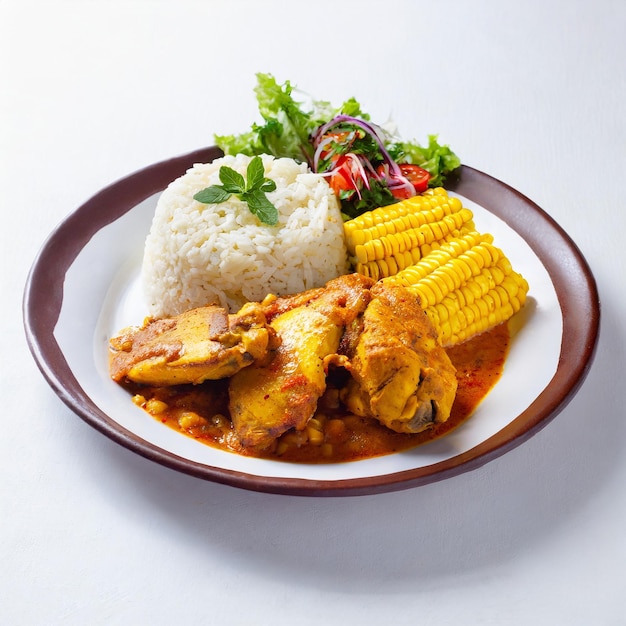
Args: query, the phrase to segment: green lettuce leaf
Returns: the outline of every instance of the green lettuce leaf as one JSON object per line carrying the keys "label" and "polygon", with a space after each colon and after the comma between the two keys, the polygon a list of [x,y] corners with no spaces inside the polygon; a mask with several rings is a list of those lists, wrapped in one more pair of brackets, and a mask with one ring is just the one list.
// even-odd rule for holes
{"label": "green lettuce leaf", "polygon": [[267,153],[277,157],[286,157],[301,161],[312,162],[314,150],[311,140],[312,135],[320,125],[324,124],[340,113],[357,116],[367,120],[369,116],[362,111],[359,102],[352,98],[344,102],[341,107],[335,108],[328,101],[312,100],[308,103],[309,109],[305,109],[305,104],[294,99],[294,87],[289,80],[280,85],[271,74],[256,73],[257,85],[254,89],[263,123],[253,123],[250,131],[237,135],[214,135],[215,143],[227,154],[241,153],[251,156]]}
{"label": "green lettuce leaf", "polygon": [[402,142],[395,144],[392,153],[395,160],[400,163],[412,163],[426,169],[431,175],[429,186],[434,187],[441,186],[446,175],[458,168],[461,164],[459,157],[451,150],[449,146],[438,144],[437,135],[428,135],[428,146],[422,146],[416,143],[406,142]]}
{"label": "green lettuce leaf", "polygon": [[[369,121],[371,117],[362,110],[359,102],[354,98],[347,99],[339,108],[334,108],[329,102],[309,99],[307,106],[294,98],[295,87],[288,80],[280,85],[271,74],[256,73],[257,83],[255,93],[262,122],[254,123],[249,131],[238,135],[214,135],[215,143],[227,154],[243,153],[251,157],[265,153],[278,157],[285,157],[313,164],[314,147],[311,139],[318,127],[333,119],[338,113]],[[429,171],[431,175],[429,187],[441,186],[446,175],[459,167],[461,163],[457,155],[448,146],[439,144],[436,135],[428,135],[428,145],[423,146],[416,142],[405,142],[390,136],[385,142],[385,147],[396,163],[413,163]],[[375,147],[371,146],[372,140],[368,138],[368,143],[353,142],[350,146],[352,152],[369,155],[376,153]],[[384,204],[388,199],[382,190],[372,190],[372,199]]]}
{"label": "green lettuce leaf", "polygon": [[258,73],[255,93],[263,123],[254,123],[250,132],[238,135],[215,136],[216,144],[227,154],[243,153],[252,156],[264,153],[271,154],[277,157],[287,157],[302,161],[309,161],[314,151],[310,141],[310,135],[321,123],[312,112],[304,110],[302,103],[297,102],[292,95],[293,88],[289,80],[280,86],[271,74]]}
{"label": "green lettuce leaf", "polygon": [[221,148],[225,154],[229,154],[233,155],[241,153],[250,156],[254,156],[260,154],[257,147],[258,139],[256,132],[251,131],[237,135],[214,135],[214,140],[217,146]]}

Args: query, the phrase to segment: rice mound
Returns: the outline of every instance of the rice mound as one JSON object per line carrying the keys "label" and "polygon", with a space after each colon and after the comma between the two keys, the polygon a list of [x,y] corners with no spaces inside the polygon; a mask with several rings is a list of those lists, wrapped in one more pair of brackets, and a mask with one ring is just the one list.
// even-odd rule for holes
{"label": "rice mound", "polygon": [[278,189],[266,195],[280,213],[276,226],[264,225],[249,209],[248,205],[234,196],[222,204],[202,204],[193,199],[194,194],[212,184],[220,184],[219,169],[225,164],[245,176],[250,157],[241,154],[226,156],[206,164],[196,164],[182,176],[171,183],[159,198],[149,234],[146,240],[142,269],[142,279],[150,316],[157,318],[175,315],[195,307],[216,303],[234,312],[247,301],[261,301],[268,293],[287,295],[322,286],[329,280],[348,271],[343,225],[338,201],[324,178],[292,159],[262,155],[266,176],[275,181]]}

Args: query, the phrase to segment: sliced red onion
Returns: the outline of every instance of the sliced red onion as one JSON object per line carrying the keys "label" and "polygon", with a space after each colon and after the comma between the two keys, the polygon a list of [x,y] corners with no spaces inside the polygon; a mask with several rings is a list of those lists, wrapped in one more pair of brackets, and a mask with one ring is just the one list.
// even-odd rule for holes
{"label": "sliced red onion", "polygon": [[380,128],[361,119],[346,115],[339,115],[318,128],[313,139],[314,144],[323,137],[331,129],[338,125],[345,123],[352,124],[362,129],[374,138],[378,146],[384,161],[389,164],[391,176],[403,176],[397,164],[390,156],[385,146],[383,137],[380,132]]}
{"label": "sliced red onion", "polygon": [[387,151],[380,127],[358,118],[343,114],[338,115],[328,122],[318,127],[313,137],[313,143],[316,147],[313,163],[313,170],[317,171],[321,154],[333,139],[325,136],[332,128],[345,123],[359,127],[375,139],[382,156],[385,171],[384,176],[375,171],[369,160],[347,152],[346,157],[350,156],[353,163],[358,162],[359,166],[359,173],[367,188],[370,189],[369,179],[373,178],[386,184],[391,191],[405,190],[410,197],[417,194],[415,187],[403,174],[399,166]]}
{"label": "sliced red onion", "polygon": [[[362,180],[366,188],[370,189],[369,177],[366,172],[364,167],[363,160],[359,158],[355,153],[349,153],[344,156],[351,158],[350,159],[352,166],[357,168],[358,175]],[[356,190],[360,197],[358,185],[355,185]],[[351,167],[351,173],[353,176],[353,171]]]}

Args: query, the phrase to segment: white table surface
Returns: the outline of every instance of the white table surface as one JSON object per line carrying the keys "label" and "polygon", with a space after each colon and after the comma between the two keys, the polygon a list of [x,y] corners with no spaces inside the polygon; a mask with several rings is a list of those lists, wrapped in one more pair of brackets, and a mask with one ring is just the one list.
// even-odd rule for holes
{"label": "white table surface", "polygon": [[[60,1],[0,0],[0,199],[2,215],[2,322],[0,470],[0,624],[407,624],[626,625],[626,387],[624,383],[626,287],[626,3],[620,0],[568,1],[339,2],[155,0]],[[45,238],[64,217],[102,187],[150,163],[212,143],[213,133],[242,132],[257,118],[253,89],[256,71],[269,72],[335,104],[354,94],[377,121],[393,117],[404,137],[422,140],[436,132],[467,163],[512,185],[548,211],[580,246],[595,275],[602,299],[602,331],[594,365],[578,395],[545,429],[516,449],[473,472],[424,487],[384,495],[326,499],[268,495],[205,482],[151,463],[105,438],[73,414],[48,387],[28,352],[22,326],[21,300],[27,273]]]}

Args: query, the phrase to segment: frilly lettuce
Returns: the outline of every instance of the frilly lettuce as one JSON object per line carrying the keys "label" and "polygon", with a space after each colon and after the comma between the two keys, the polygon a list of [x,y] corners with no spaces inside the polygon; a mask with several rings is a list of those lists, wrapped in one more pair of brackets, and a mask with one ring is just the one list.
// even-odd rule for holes
{"label": "frilly lettuce", "polygon": [[[255,91],[262,123],[254,123],[249,131],[238,135],[214,135],[215,143],[227,154],[243,153],[252,156],[263,154],[270,154],[277,157],[287,157],[313,164],[314,148],[311,139],[317,129],[337,115],[343,114],[367,120],[371,117],[363,112],[358,101],[353,98],[348,99],[338,108],[334,108],[329,102],[310,99],[308,105],[295,100],[293,95],[295,88],[289,80],[280,85],[271,74],[258,73]],[[428,135],[428,146],[422,146],[418,143],[401,141],[390,135],[386,147],[398,163],[412,163],[426,169],[431,175],[429,186],[440,186],[446,174],[459,167],[460,159],[448,146],[439,144],[436,135]]]}

